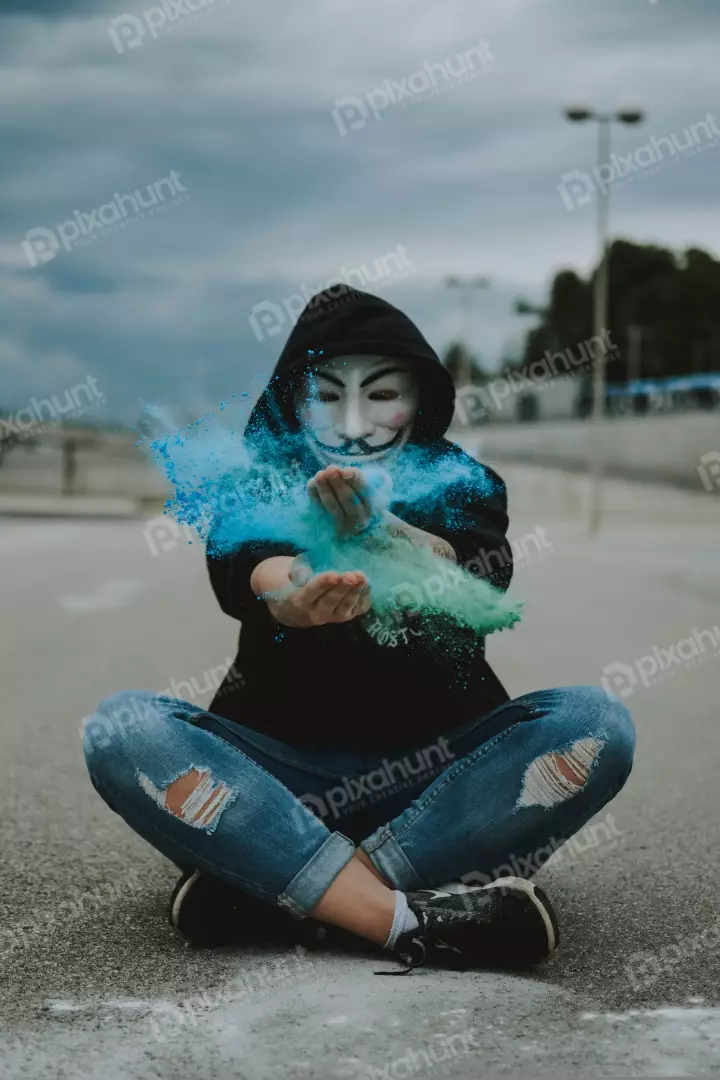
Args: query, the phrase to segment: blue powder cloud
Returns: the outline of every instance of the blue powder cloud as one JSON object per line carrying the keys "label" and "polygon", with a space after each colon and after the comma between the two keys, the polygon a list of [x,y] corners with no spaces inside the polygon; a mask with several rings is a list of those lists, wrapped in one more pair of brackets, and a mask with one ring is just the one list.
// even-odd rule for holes
{"label": "blue powder cloud", "polygon": [[[171,421],[158,410],[148,410],[155,425],[166,429],[149,442],[149,450],[173,489],[165,508],[179,523],[194,526],[212,557],[226,556],[250,541],[282,541],[304,551],[313,570],[359,570],[365,573],[371,586],[373,610],[386,616],[410,611],[428,624],[453,625],[481,636],[511,626],[519,620],[522,605],[484,581],[402,539],[384,540],[381,531],[370,538],[337,539],[330,518],[309,499],[305,476],[293,451],[292,436],[251,448],[225,418],[235,412],[226,401],[218,409],[182,429],[173,429]],[[449,485],[462,481],[478,486],[478,470],[468,459],[449,455],[429,464],[425,451],[407,446],[393,467],[393,500],[411,503],[440,501]],[[493,478],[486,475],[487,495],[492,493]],[[448,524],[452,526],[453,508],[445,507]]]}

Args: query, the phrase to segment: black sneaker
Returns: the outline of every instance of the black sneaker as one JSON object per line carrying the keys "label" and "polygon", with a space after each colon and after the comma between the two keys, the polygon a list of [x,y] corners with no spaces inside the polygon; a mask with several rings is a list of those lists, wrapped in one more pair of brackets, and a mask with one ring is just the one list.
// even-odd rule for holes
{"label": "black sneaker", "polygon": [[[452,894],[434,890],[407,893],[408,905],[418,919],[419,927],[400,935],[394,950],[407,965],[404,975],[427,960],[443,966],[524,969],[531,968],[549,957],[559,944],[559,929],[554,909],[543,890],[529,881],[515,877],[504,877],[486,886],[470,889],[460,894]],[[383,972],[383,974],[401,974],[401,972]]]}
{"label": "black sneaker", "polygon": [[323,928],[311,919],[298,920],[286,910],[269,904],[197,869],[188,869],[180,878],[172,894],[169,907],[169,921],[174,930],[187,942],[196,946],[247,945],[263,942],[275,942],[289,944],[303,944],[308,949],[320,939]]}

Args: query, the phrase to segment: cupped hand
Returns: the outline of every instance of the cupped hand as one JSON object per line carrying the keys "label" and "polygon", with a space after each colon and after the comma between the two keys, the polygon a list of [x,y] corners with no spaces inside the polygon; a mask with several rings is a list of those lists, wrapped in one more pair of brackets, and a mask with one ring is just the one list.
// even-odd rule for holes
{"label": "cupped hand", "polygon": [[318,472],[308,482],[307,486],[310,497],[333,521],[338,535],[344,537],[360,534],[375,520],[387,505],[392,483],[389,475],[384,470],[373,469],[370,477],[358,468],[332,465]]}
{"label": "cupped hand", "polygon": [[306,565],[296,560],[297,566],[293,565],[290,572],[291,588],[280,596],[267,596],[267,605],[272,615],[283,625],[298,628],[307,628],[346,622],[366,613],[371,607],[370,587],[364,574],[358,571],[348,571],[341,573],[330,571],[317,574],[308,579]]}

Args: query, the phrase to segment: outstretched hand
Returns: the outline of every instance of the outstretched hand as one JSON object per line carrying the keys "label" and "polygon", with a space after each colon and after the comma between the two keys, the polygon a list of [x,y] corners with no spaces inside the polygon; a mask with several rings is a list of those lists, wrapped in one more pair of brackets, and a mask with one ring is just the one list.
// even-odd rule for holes
{"label": "outstretched hand", "polygon": [[318,472],[307,483],[308,492],[312,501],[332,519],[338,536],[343,537],[357,535],[365,531],[380,515],[387,505],[392,484],[390,477],[384,470],[374,469],[370,478],[360,469],[353,467],[342,467],[333,465]]}
{"label": "outstretched hand", "polygon": [[302,628],[347,622],[367,612],[371,607],[370,587],[364,574],[358,571],[336,572],[324,572],[313,575],[303,555],[294,560],[288,575],[291,583],[290,589],[277,596],[267,596],[268,609],[276,620],[286,626]]}

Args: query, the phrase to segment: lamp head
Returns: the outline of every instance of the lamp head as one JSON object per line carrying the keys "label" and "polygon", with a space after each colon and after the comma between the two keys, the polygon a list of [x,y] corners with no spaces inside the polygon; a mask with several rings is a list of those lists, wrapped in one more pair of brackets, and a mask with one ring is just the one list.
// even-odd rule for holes
{"label": "lamp head", "polygon": [[625,109],[617,112],[617,118],[623,123],[632,125],[640,123],[644,118],[644,114],[642,110],[638,109]]}
{"label": "lamp head", "polygon": [[594,116],[594,112],[590,107],[583,105],[575,105],[565,109],[565,115],[568,120],[575,122],[583,122],[589,120]]}

